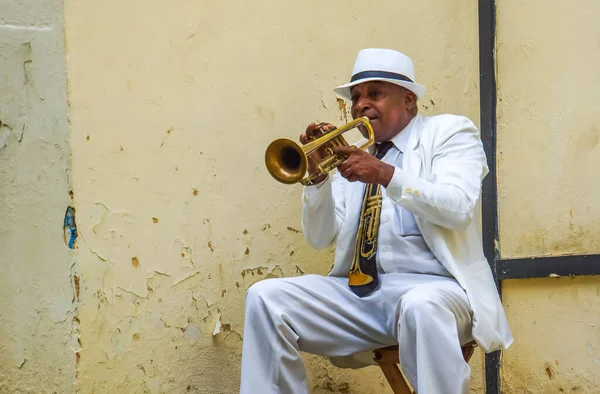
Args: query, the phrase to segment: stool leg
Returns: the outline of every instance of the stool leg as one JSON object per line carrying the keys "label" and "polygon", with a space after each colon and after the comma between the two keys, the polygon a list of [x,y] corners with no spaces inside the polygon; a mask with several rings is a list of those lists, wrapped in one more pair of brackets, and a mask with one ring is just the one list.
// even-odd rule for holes
{"label": "stool leg", "polygon": [[390,386],[395,394],[412,394],[412,393],[405,380],[397,365],[396,364],[382,363],[378,363]]}

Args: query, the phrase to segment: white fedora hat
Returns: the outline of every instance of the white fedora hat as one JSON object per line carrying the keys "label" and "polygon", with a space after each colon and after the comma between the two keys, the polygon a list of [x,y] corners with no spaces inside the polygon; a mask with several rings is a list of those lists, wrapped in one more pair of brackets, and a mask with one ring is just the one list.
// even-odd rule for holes
{"label": "white fedora hat", "polygon": [[368,48],[360,51],[357,56],[354,66],[350,83],[339,86],[334,89],[334,93],[347,100],[351,99],[350,91],[351,87],[364,82],[373,81],[383,81],[395,84],[403,87],[411,91],[420,99],[424,96],[426,89],[425,87],[415,83],[414,66],[412,60],[407,56],[400,52],[388,49]]}

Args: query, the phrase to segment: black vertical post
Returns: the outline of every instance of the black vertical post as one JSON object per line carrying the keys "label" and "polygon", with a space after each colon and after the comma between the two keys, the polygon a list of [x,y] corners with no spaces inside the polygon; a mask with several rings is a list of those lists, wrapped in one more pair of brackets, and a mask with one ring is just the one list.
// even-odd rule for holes
{"label": "black vertical post", "polygon": [[[484,252],[493,273],[496,274],[496,261],[498,257],[495,245],[498,238],[497,178],[496,167],[496,101],[495,56],[495,0],[478,0],[479,26],[479,55],[480,77],[480,118],[482,138],[488,162],[489,174],[484,180],[482,188],[482,227]],[[500,352],[494,352],[486,355],[485,362],[486,388],[486,394],[500,394],[500,366],[501,356]],[[501,291],[500,282],[496,279],[496,284],[499,292]]]}
{"label": "black vertical post", "polygon": [[494,0],[479,0],[479,43],[480,77],[480,116],[482,139],[487,158],[489,173],[483,182],[483,202],[482,206],[483,224],[483,245],[485,255],[492,268],[495,273],[494,264],[497,258],[495,244],[498,237],[497,212],[497,185],[496,162],[496,90],[495,67],[495,9]]}

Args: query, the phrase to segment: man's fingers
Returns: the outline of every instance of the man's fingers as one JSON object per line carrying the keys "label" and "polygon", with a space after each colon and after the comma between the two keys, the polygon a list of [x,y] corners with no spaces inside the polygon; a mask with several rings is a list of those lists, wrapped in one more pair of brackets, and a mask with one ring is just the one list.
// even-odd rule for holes
{"label": "man's fingers", "polygon": [[347,160],[344,160],[338,167],[338,171],[342,172],[347,170],[351,167],[351,163]]}
{"label": "man's fingers", "polygon": [[322,124],[317,124],[313,122],[308,127],[306,131],[306,133],[309,138],[315,138],[319,137],[322,133],[321,128]]}
{"label": "man's fingers", "polygon": [[300,135],[300,141],[304,144],[308,143],[312,139],[320,137],[326,131],[331,130],[334,126],[328,123],[321,123],[317,124],[313,122],[307,126],[304,134]]}
{"label": "man's fingers", "polygon": [[307,140],[313,138],[315,133],[315,128],[316,130],[317,126],[314,122],[309,124],[305,131],[305,134],[307,138]]}
{"label": "man's fingers", "polygon": [[354,146],[337,146],[332,149],[333,153],[337,153],[342,154],[346,156],[350,156],[351,154],[359,152],[360,150]]}
{"label": "man's fingers", "polygon": [[353,172],[351,168],[344,170],[340,171],[341,175],[345,178],[349,180],[349,178],[353,176]]}
{"label": "man's fingers", "polygon": [[319,126],[319,128],[325,132],[328,132],[334,129],[335,128],[334,125],[333,125],[329,123],[320,123]]}
{"label": "man's fingers", "polygon": [[306,129],[304,134],[301,134],[300,138],[301,144],[305,144],[311,141],[310,140],[319,135],[318,128],[319,130],[319,126],[313,122],[308,125]]}

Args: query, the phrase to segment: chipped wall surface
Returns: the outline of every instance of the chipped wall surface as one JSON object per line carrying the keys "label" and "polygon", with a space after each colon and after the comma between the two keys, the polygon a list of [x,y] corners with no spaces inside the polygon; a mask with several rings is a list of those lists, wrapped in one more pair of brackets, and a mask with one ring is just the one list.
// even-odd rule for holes
{"label": "chipped wall surface", "polygon": [[[430,89],[420,106],[423,113],[461,113],[478,122],[477,11],[475,2],[455,1],[362,3],[357,1],[258,4],[254,2],[216,3],[182,1],[175,6],[167,2],[65,1],[75,211],[70,209],[70,165],[66,107],[62,1],[6,0],[0,3],[0,261],[0,392],[28,392],[163,393],[170,392],[235,393],[238,387],[245,289],[264,278],[328,272],[333,251],[316,252],[308,248],[300,232],[299,187],[278,185],[263,168],[264,148],[276,137],[296,138],[307,123],[321,119],[339,124],[347,120],[348,108],[336,101],[330,89],[348,79],[356,51],[365,46],[393,47],[405,51],[415,59],[418,80]],[[599,253],[597,187],[592,169],[599,168],[597,88],[598,5],[590,0],[542,6],[540,2],[507,0],[498,3],[498,139],[501,254],[504,258],[575,253]],[[503,392],[596,392],[599,384],[600,281],[597,277],[506,281],[502,292],[516,343],[504,353]],[[390,393],[378,369],[339,370],[320,357],[305,355],[311,393]],[[483,355],[478,349],[472,360],[472,393],[483,393]]]}
{"label": "chipped wall surface", "polygon": [[71,338],[75,309],[71,279],[73,258],[63,239],[63,222],[67,208],[71,203],[69,192],[69,153],[62,1],[0,1],[0,295],[0,393],[73,393],[75,386],[77,337]]}
{"label": "chipped wall surface", "polygon": [[[600,218],[598,170],[600,166],[600,76],[597,71],[600,67],[600,3],[594,0],[552,2],[507,0],[497,2],[498,114],[498,155],[500,252],[503,258],[590,253],[600,253]],[[530,20],[535,14],[535,24]]]}
{"label": "chipped wall surface", "polygon": [[512,280],[503,282],[503,298],[515,337],[515,344],[504,353],[502,375],[502,389],[506,393],[598,393],[600,385],[600,276],[571,278],[566,277],[524,280]]}
{"label": "chipped wall surface", "polygon": [[[598,203],[600,192],[597,171],[600,167],[600,111],[597,104],[600,100],[598,70],[600,66],[600,28],[597,21],[600,16],[600,3],[591,0],[558,2],[523,1],[507,0],[497,2],[498,120],[498,170],[500,253],[503,258],[600,253],[600,209]],[[504,355],[502,373],[502,388],[505,393],[597,393],[600,386],[600,355],[599,351],[600,325],[600,277],[582,277],[504,281],[502,295],[516,342]],[[535,14],[535,23],[530,22]]]}
{"label": "chipped wall surface", "polygon": [[[169,392],[234,393],[238,388],[245,291],[253,283],[264,278],[327,272],[332,263],[332,251],[311,251],[300,232],[300,187],[280,185],[268,175],[263,162],[265,147],[277,137],[297,138],[309,122],[319,120],[342,124],[346,108],[340,109],[331,88],[348,80],[357,51],[364,46],[394,47],[414,57],[418,79],[430,89],[420,108],[427,113],[447,112],[465,114],[478,123],[477,3],[471,1],[385,2],[334,1],[330,2],[214,2],[78,1],[65,1],[73,175],[78,231],[77,265],[81,275],[79,316],[82,351],[78,366],[78,386],[82,392]],[[341,371],[322,358],[306,356],[311,392],[381,393],[390,392],[378,370]],[[475,387],[481,387],[481,364],[474,360]]]}

